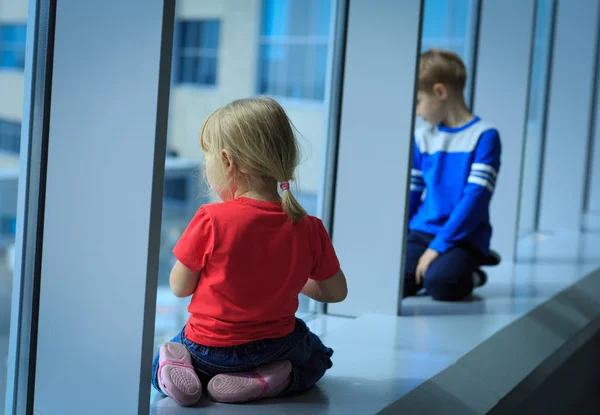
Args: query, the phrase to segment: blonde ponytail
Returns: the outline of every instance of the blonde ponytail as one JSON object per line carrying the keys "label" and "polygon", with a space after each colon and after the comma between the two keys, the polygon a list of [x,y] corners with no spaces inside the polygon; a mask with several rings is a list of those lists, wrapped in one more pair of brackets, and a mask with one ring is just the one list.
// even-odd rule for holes
{"label": "blonde ponytail", "polygon": [[290,219],[291,223],[296,223],[300,220],[307,215],[307,213],[294,196],[290,190],[288,182],[283,182],[281,188],[282,186],[282,207]]}

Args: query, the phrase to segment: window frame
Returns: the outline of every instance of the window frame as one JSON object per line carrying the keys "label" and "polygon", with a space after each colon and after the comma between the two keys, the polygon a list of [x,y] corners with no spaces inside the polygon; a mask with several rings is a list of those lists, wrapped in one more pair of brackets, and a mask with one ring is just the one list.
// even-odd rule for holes
{"label": "window frame", "polygon": [[[207,90],[215,90],[219,85],[219,68],[221,48],[222,23],[222,19],[218,18],[204,18],[184,19],[178,18],[175,24],[173,61],[172,81],[173,87],[186,87]],[[182,25],[186,23],[193,23],[201,25],[197,30],[200,30],[204,22],[217,22],[217,44],[215,48],[193,47],[191,46],[185,47],[180,44],[184,41],[183,36]],[[183,57],[194,58],[200,60],[204,58],[215,59],[215,64],[214,83],[204,83],[181,80],[180,72],[181,68],[181,62]],[[197,49],[196,54],[191,54],[189,50]],[[207,51],[212,52],[210,53],[206,56]],[[183,53],[184,49],[187,50],[185,54]]]}
{"label": "window frame", "polygon": [[39,305],[39,291],[41,279],[41,267],[47,163],[50,107],[56,7],[56,0],[29,0],[25,49],[24,82],[24,100],[21,130],[20,159],[15,246],[15,256],[7,369],[5,414],[33,413],[37,344],[37,324]]}

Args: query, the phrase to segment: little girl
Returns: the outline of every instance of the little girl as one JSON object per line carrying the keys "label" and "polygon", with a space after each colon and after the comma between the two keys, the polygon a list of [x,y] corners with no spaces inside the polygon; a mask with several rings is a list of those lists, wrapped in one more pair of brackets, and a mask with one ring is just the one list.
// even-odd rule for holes
{"label": "little girl", "polygon": [[213,400],[226,403],[241,402],[305,391],[313,386],[331,366],[332,349],[324,346],[319,338],[309,330],[302,320],[295,318],[300,292],[320,302],[341,302],[347,295],[346,280],[329,237],[321,221],[308,215],[292,195],[290,185],[297,163],[297,145],[292,126],[282,107],[274,99],[254,98],[235,101],[211,114],[202,127],[199,141],[205,156],[206,175],[209,185],[224,202],[201,206],[173,250],[177,261],[170,274],[170,287],[175,296],[183,298],[193,294],[189,307],[190,317],[183,331],[161,348],[153,364],[153,386],[183,406],[193,405],[200,399],[202,392],[201,378],[208,381],[207,391]]}

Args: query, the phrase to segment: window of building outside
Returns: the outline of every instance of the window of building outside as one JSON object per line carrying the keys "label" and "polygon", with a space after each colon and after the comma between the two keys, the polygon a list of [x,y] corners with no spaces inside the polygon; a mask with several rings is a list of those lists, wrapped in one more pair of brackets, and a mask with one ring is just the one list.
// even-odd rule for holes
{"label": "window of building outside", "polygon": [[19,122],[4,120],[0,120],[0,151],[1,151],[18,155],[20,150],[21,123]]}
{"label": "window of building outside", "polygon": [[220,24],[219,20],[189,20],[180,20],[177,24],[177,31],[175,35],[176,43],[175,51],[176,55],[176,82],[180,84],[191,84],[209,86],[214,86],[217,82],[217,72],[219,45]]}
{"label": "window of building outside", "polygon": [[549,73],[551,42],[554,10],[555,4],[554,0],[538,0],[537,5],[534,38],[534,45],[531,68],[529,90],[529,103],[525,141],[525,150],[524,154],[519,217],[519,233],[521,237],[529,236],[538,231],[537,227],[539,207],[539,194],[540,178],[542,174],[542,166],[544,135],[544,122],[548,90],[547,85]]}
{"label": "window of building outside", "polygon": [[325,94],[326,66],[328,54],[331,0],[264,0],[263,4],[260,39],[258,93],[303,100],[323,101]]}
{"label": "window of building outside", "polygon": [[15,249],[17,194],[19,171],[19,158],[24,86],[24,77],[23,73],[25,56],[27,12],[28,0],[2,0],[0,10],[0,412],[4,410],[7,375],[7,367],[13,276]]}
{"label": "window of building outside", "polygon": [[0,22],[0,68],[24,69],[25,52],[26,30],[26,25],[24,24],[4,23]]}
{"label": "window of building outside", "polygon": [[[319,211],[317,203],[320,189],[323,153],[327,147],[327,118],[325,90],[326,75],[329,71],[327,55],[333,41],[329,36],[332,21],[332,0],[276,0],[266,1],[228,0],[179,0],[176,14],[177,27],[175,35],[174,82],[170,95],[168,138],[168,152],[165,168],[165,183],[156,316],[155,349],[178,333],[187,321],[189,299],[177,299],[169,289],[169,273],[175,261],[172,250],[191,218],[202,204],[217,201],[209,190],[202,173],[203,157],[198,141],[199,132],[203,122],[211,112],[235,99],[266,94],[280,100],[298,131],[301,150],[301,161],[293,187],[295,194],[308,213],[314,215]],[[185,75],[182,62],[189,61],[189,73],[198,74],[214,73],[206,78],[216,80],[212,88],[188,88],[188,82],[179,81],[193,75]],[[307,297],[301,296],[299,314],[306,318],[314,306]],[[204,55],[214,59],[194,59],[207,44],[215,52]],[[186,59],[179,51],[182,45],[194,45],[196,52],[188,52]],[[215,22],[210,30],[206,27],[206,22]],[[202,40],[202,36],[210,36],[210,41]],[[191,22],[203,22],[199,27]],[[257,75],[260,81],[257,89]]]}

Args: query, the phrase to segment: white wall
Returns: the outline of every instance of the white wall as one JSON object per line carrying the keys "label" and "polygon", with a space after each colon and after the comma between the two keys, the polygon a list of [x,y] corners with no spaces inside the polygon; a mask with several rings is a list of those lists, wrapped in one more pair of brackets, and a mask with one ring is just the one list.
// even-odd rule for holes
{"label": "white wall", "polygon": [[23,97],[24,80],[23,73],[21,72],[9,70],[0,70],[0,119],[4,119],[16,121],[20,121],[22,117]]}
{"label": "white wall", "polygon": [[529,89],[529,74],[531,66],[531,49],[533,45],[533,35],[535,2],[531,0],[490,0],[482,4],[475,88],[474,110],[477,114],[498,128],[502,144],[501,167],[490,209],[491,222],[493,229],[491,248],[499,252],[505,261],[513,261],[518,219],[519,194],[523,148],[526,128],[527,104]]}
{"label": "white wall", "polygon": [[[597,93],[596,98],[596,107],[595,122],[593,142],[593,153],[590,155],[591,159],[588,183],[588,197],[586,211],[595,216],[600,216],[600,93]],[[596,72],[600,71],[600,54],[599,56],[599,60],[596,64]],[[600,82],[599,78],[596,82]],[[600,85],[596,85],[597,88]]]}
{"label": "white wall", "polygon": [[577,232],[583,227],[584,195],[586,181],[586,161],[589,150],[590,124],[592,109],[594,82],[596,67],[596,40],[599,28],[598,15],[600,8],[600,0],[580,0],[571,2],[558,2],[554,37],[553,58],[551,69],[551,80],[548,109],[548,118],[541,194],[540,227],[542,231],[559,232],[564,231]]}
{"label": "white wall", "polygon": [[13,23],[23,23],[27,21],[28,7],[28,0],[0,0],[0,22]]}
{"label": "white wall", "polygon": [[[42,414],[149,414],[151,368],[158,266],[163,165],[158,163],[164,156],[166,141],[167,96],[170,79],[164,69],[163,47],[171,41],[174,1],[106,0],[98,1],[60,0],[57,10],[50,118],[42,265],[35,379],[34,410]],[[59,398],[65,390],[73,391],[67,400]],[[97,399],[99,390],[110,399]]]}
{"label": "white wall", "polygon": [[354,316],[372,312],[396,315],[400,312],[405,225],[411,153],[413,139],[414,99],[422,0],[380,0],[375,8],[370,0],[352,0],[349,5],[348,28],[344,73],[342,106],[333,229],[333,240],[342,266],[348,278],[349,294],[345,302],[328,305],[328,311],[334,314]]}

